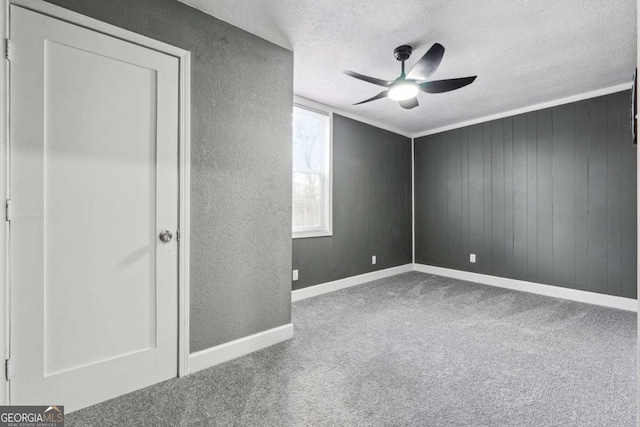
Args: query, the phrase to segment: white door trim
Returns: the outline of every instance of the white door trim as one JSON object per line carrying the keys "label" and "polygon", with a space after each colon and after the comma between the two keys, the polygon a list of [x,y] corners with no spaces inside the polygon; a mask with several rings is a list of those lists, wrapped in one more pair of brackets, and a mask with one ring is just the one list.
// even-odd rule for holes
{"label": "white door trim", "polygon": [[190,218],[190,173],[191,160],[190,137],[190,109],[191,101],[190,78],[191,74],[190,65],[190,52],[182,50],[183,54],[179,57],[180,67],[180,82],[179,90],[180,96],[179,107],[180,111],[179,124],[179,170],[180,174],[179,181],[179,225],[180,229],[179,238],[179,289],[178,302],[179,306],[178,347],[179,354],[178,361],[178,376],[184,376],[190,373],[189,363],[190,345]]}
{"label": "white door trim", "polygon": [[[9,102],[8,89],[9,85],[8,64],[6,60],[6,44],[2,43],[2,53],[3,57],[0,61],[0,94],[2,101],[0,105],[0,162],[6,173],[0,173],[0,204],[4,206],[5,200],[9,198],[8,185],[9,170],[8,117],[8,108]],[[0,306],[0,355],[2,362],[9,357],[9,318],[10,314],[9,305],[10,298],[9,289],[8,255],[9,235],[9,226],[2,214],[0,229],[0,293],[4,297]],[[1,0],[0,9],[0,34],[4,40],[8,37],[9,0]],[[4,375],[1,375],[0,390],[0,404],[5,405],[9,404],[9,384]]]}
{"label": "white door trim", "polygon": [[[9,35],[9,5],[13,4],[42,14],[176,57],[179,61],[179,171],[180,175],[179,222],[180,231],[179,236],[178,305],[178,377],[189,374],[189,287],[190,183],[190,52],[185,50],[45,2],[41,0],[0,0],[0,33],[5,40]],[[10,318],[10,294],[8,264],[9,254],[8,249],[10,237],[8,223],[3,218],[0,227],[0,294],[4,295],[3,302],[0,306],[0,355],[4,372],[4,361],[10,354],[9,322]],[[9,182],[10,172],[8,168],[9,158],[8,120],[9,116],[9,81],[8,62],[3,59],[0,63],[0,95],[3,100],[0,104],[0,164],[4,166],[5,173],[0,173],[0,205],[4,206],[5,200],[10,198]],[[3,374],[0,383],[0,405],[9,404],[9,394],[8,383]],[[7,45],[2,43],[3,56]]]}

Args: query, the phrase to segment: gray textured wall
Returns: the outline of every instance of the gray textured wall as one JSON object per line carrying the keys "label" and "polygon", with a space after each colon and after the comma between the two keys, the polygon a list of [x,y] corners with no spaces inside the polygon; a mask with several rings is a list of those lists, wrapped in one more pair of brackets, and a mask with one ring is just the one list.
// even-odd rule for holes
{"label": "gray textured wall", "polygon": [[[333,125],[333,237],[293,239],[293,268],[299,270],[299,281],[292,282],[294,290],[343,278],[404,264],[411,263],[411,142],[409,138],[334,114]],[[377,255],[377,265],[371,265],[371,255]]]}
{"label": "gray textured wall", "polygon": [[50,2],[115,25],[188,50],[192,52],[192,133],[191,336],[191,351],[198,351],[290,322],[291,234],[291,119],[293,88],[293,53],[173,0],[52,0]]}
{"label": "gray textured wall", "polygon": [[[627,91],[516,116],[416,139],[415,143],[416,161],[415,193],[416,213],[416,262],[632,298],[636,298],[636,149],[631,143],[629,120],[630,93]],[[469,253],[477,253],[477,264],[469,263]]]}

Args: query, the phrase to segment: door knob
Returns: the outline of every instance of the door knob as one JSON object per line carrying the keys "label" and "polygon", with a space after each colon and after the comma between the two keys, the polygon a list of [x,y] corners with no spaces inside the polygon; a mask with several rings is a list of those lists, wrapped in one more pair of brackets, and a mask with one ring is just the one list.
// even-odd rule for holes
{"label": "door knob", "polygon": [[172,232],[168,230],[164,230],[159,234],[159,238],[163,243],[167,243],[171,241],[173,237],[173,233]]}

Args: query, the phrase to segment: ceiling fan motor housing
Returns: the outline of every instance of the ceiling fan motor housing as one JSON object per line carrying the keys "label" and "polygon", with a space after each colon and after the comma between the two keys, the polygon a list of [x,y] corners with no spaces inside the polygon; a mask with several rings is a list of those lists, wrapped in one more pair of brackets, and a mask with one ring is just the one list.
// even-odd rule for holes
{"label": "ceiling fan motor housing", "polygon": [[411,55],[412,51],[412,47],[408,45],[403,45],[394,49],[394,54],[395,58],[399,61],[404,61],[408,59]]}

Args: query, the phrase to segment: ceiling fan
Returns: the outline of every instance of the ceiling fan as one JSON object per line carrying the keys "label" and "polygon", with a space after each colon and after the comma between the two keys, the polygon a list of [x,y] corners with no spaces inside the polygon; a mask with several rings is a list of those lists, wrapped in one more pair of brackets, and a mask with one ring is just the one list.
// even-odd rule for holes
{"label": "ceiling fan", "polygon": [[443,57],[445,49],[441,44],[435,43],[412,68],[409,73],[405,75],[405,62],[411,55],[413,47],[406,45],[398,46],[394,51],[395,58],[402,63],[401,68],[401,74],[397,79],[389,81],[367,76],[348,70],[343,72],[350,76],[376,85],[389,88],[372,97],[352,105],[357,105],[387,97],[398,102],[402,108],[411,109],[418,106],[417,94],[421,91],[428,93],[441,93],[455,90],[471,84],[478,76],[442,80],[426,81],[436,71]]}

